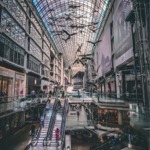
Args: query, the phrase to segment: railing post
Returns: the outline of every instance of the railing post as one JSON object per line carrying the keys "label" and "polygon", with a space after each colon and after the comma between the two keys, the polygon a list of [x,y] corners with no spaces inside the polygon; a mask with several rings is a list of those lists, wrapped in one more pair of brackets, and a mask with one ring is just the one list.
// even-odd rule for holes
{"label": "railing post", "polygon": [[46,146],[47,146],[47,140],[48,139],[44,138],[43,143],[43,147]]}
{"label": "railing post", "polygon": [[51,141],[49,137],[47,141],[47,146],[50,146],[51,145]]}

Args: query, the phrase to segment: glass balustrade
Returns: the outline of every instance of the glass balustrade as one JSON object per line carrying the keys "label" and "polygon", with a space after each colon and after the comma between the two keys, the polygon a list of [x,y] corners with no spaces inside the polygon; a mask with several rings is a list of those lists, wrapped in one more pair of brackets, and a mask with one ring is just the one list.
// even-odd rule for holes
{"label": "glass balustrade", "polygon": [[42,98],[41,95],[37,95],[36,98],[30,98],[30,96],[27,96],[23,98],[14,97],[10,97],[8,98],[12,100],[9,102],[0,104],[0,113],[6,112],[9,111],[18,111],[23,110],[27,107],[29,107],[37,103],[42,103],[44,100],[46,103],[47,97],[47,95],[42,95]]}

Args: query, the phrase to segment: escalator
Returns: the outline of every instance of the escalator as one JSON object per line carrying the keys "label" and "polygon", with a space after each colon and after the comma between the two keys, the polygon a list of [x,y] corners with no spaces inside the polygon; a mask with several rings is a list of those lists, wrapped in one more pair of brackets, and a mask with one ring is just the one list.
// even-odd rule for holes
{"label": "escalator", "polygon": [[56,120],[55,121],[53,130],[52,135],[50,148],[53,150],[56,150],[57,148],[57,143],[56,136],[55,132],[57,128],[60,129],[61,128],[62,118],[62,113],[63,109],[62,108],[58,110],[56,116]]}
{"label": "escalator", "polygon": [[[41,128],[41,130],[39,138],[37,143],[37,147],[39,147],[43,146],[43,141],[47,133],[49,124],[50,122],[51,113],[53,112],[49,111],[47,112],[46,113],[44,121],[44,128]],[[53,107],[50,107],[50,111],[52,108]]]}
{"label": "escalator", "polygon": [[33,149],[33,146],[35,150],[37,149],[40,150],[38,149],[43,149],[43,142],[45,138],[47,135],[49,129],[49,125],[52,118],[53,118],[52,114],[53,116],[53,112],[56,106],[57,102],[57,100],[55,100],[55,102],[50,103],[49,111],[46,111],[46,108],[43,113],[44,117],[44,127],[39,127],[38,131],[37,132],[33,138],[32,139],[28,146],[24,149],[26,150],[31,149]]}
{"label": "escalator", "polygon": [[[64,121],[65,118],[63,116],[66,109],[66,107],[67,101],[65,104],[64,101],[60,101],[64,104],[61,105],[64,107],[60,108],[59,107],[57,98],[54,103],[51,104],[51,106],[50,110],[53,110],[45,113],[44,128],[39,128],[38,132],[35,136],[31,141],[31,143],[27,146],[25,150],[32,149],[34,148],[34,150],[42,150],[44,147],[49,149],[56,150],[58,149],[58,141],[56,140],[56,136],[55,132],[57,128],[60,130],[60,140],[63,141],[64,134],[64,123],[62,123],[62,119]],[[65,108],[65,110],[63,109]]]}

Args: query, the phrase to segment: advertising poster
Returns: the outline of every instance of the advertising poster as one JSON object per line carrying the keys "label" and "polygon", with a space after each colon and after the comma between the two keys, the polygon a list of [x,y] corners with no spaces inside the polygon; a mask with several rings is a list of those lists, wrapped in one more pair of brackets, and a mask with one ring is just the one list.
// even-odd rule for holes
{"label": "advertising poster", "polygon": [[131,30],[131,26],[129,22],[126,22],[125,17],[126,19],[127,11],[126,13],[129,4],[131,4],[123,1],[123,0],[118,1],[120,2],[118,6],[118,8],[116,8],[116,12],[115,12],[113,17],[114,29],[114,45],[115,59],[117,59],[126,52],[130,49],[132,48],[132,41]]}
{"label": "advertising poster", "polygon": [[112,61],[111,56],[112,56],[111,52],[111,48],[110,33],[110,28],[106,29],[108,30],[105,30],[103,35],[101,39],[102,41],[97,44],[95,51],[95,62],[96,68],[95,68],[97,73],[97,77],[100,77],[104,75],[111,70],[112,66]]}

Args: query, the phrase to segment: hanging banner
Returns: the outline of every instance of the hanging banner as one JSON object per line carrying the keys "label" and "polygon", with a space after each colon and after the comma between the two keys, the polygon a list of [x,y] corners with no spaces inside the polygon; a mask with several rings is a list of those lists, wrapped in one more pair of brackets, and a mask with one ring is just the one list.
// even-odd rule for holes
{"label": "hanging banner", "polygon": [[[120,0],[120,2],[117,9],[116,10],[113,17],[114,27],[114,45],[115,59],[117,59],[126,52],[132,48],[132,42],[131,27],[130,23],[125,20],[127,14],[126,9],[127,8],[129,4],[125,2],[122,0]],[[118,62],[117,65],[119,65]]]}
{"label": "hanging banner", "polygon": [[95,68],[98,75],[96,76],[99,77],[100,77],[104,75],[111,70],[112,66],[112,61],[111,57],[112,59],[111,55],[112,56],[111,52],[111,48],[110,33],[110,28],[107,28],[104,32],[102,37],[101,39],[102,41],[98,43],[97,47],[96,45],[94,60],[95,59],[96,68]]}

